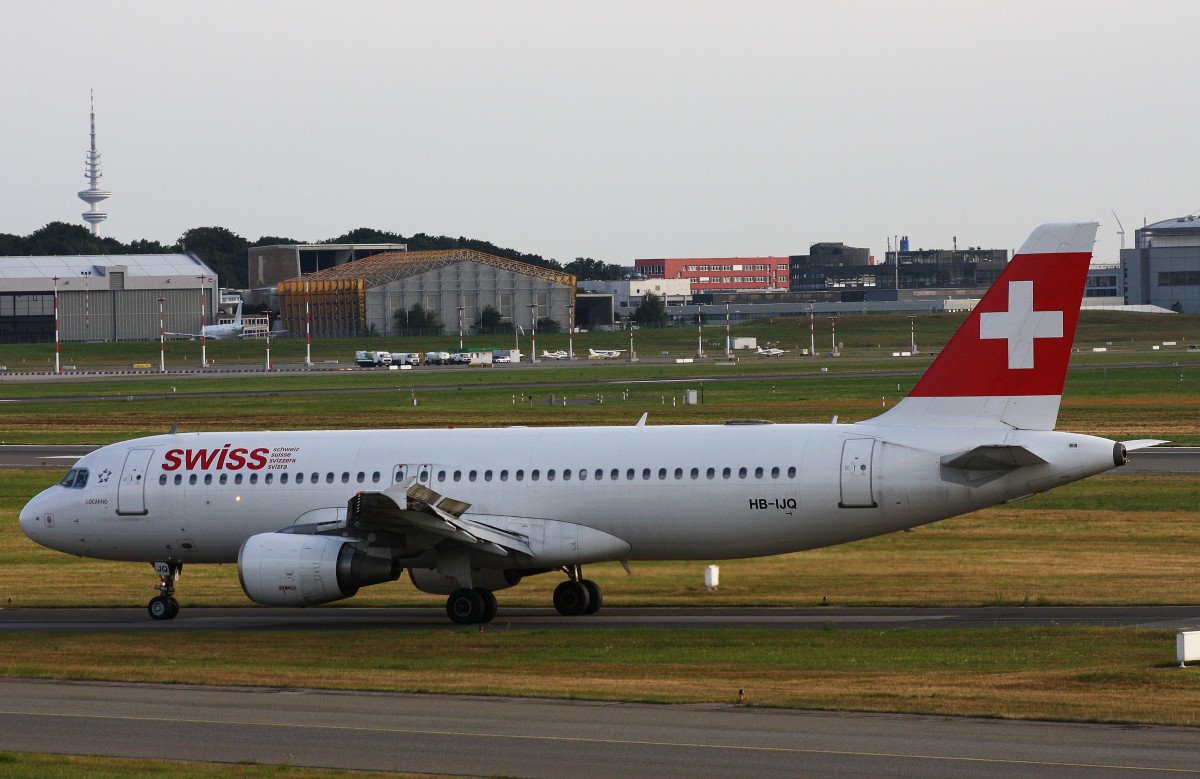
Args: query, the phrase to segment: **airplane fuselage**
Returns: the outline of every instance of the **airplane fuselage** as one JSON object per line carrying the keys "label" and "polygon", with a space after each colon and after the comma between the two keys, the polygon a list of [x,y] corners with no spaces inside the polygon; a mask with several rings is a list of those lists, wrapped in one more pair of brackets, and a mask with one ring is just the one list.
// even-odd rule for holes
{"label": "airplane fuselage", "polygon": [[[1047,431],[996,431],[991,444],[1022,446],[1048,462],[1011,471],[973,472],[944,466],[944,456],[980,445],[979,431],[925,430],[859,424],[839,425],[738,425],[206,433],[152,436],[105,447],[82,458],[75,467],[89,471],[84,487],[53,486],[32,500],[21,514],[21,528],[38,543],[72,554],[118,560],[230,563],[247,537],[292,526],[344,520],[348,502],[357,492],[378,492],[410,478],[471,505],[465,516],[499,527],[529,528],[529,522],[556,521],[598,530],[629,544],[623,560],[725,559],[776,554],[831,545],[905,529],[1037,492],[1114,467],[1113,442],[1085,435]],[[398,539],[391,554],[405,557],[404,539]]]}

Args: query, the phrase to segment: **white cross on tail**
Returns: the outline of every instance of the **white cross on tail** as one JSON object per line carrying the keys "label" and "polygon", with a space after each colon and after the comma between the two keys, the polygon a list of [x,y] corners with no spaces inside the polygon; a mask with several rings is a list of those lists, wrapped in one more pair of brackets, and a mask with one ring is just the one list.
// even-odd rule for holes
{"label": "white cross on tail", "polygon": [[980,319],[980,339],[1007,339],[1009,369],[1034,369],[1034,344],[1036,338],[1063,338],[1063,311],[1033,311],[1034,281],[1010,281],[1009,286],[1008,311],[982,313]]}

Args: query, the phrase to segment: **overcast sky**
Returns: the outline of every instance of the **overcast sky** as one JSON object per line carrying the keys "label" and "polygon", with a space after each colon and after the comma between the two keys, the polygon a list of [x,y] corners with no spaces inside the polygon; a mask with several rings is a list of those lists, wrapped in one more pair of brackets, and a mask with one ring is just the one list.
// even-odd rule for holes
{"label": "overcast sky", "polygon": [[640,257],[804,254],[814,241],[839,241],[883,255],[889,235],[909,235],[914,248],[965,246],[1014,249],[1042,221],[1100,221],[1097,260],[1117,261],[1117,212],[1132,242],[1136,226],[1200,210],[1197,146],[1200,3],[1118,1],[956,2],[652,2],[83,2],[7,1],[0,38],[3,65],[0,231],[25,235],[53,220],[82,224],[89,88],[94,90],[109,217],[100,231],[124,241],[141,238],[172,242],[190,227],[220,225],[252,240],[266,234],[318,241],[357,227],[473,237],[567,262],[580,255],[625,265]]}

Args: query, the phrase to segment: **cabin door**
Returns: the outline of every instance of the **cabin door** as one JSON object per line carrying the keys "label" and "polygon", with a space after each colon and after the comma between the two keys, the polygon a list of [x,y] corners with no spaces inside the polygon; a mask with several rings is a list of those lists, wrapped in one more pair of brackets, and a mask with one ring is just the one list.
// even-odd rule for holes
{"label": "cabin door", "polygon": [[147,448],[135,448],[128,452],[118,485],[117,506],[117,513],[121,515],[144,515],[148,513],[145,504],[145,488],[149,466],[154,450]]}
{"label": "cabin door", "polygon": [[840,476],[841,500],[838,507],[847,508],[875,507],[877,505],[873,497],[872,478],[872,459],[875,440],[870,438],[847,439],[843,446]]}

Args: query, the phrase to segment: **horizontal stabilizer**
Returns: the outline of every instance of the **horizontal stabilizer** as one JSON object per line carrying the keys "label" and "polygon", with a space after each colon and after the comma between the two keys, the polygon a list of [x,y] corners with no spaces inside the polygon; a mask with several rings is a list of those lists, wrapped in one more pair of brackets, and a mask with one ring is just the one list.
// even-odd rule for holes
{"label": "horizontal stabilizer", "polygon": [[1010,470],[1026,466],[1045,464],[1047,461],[1021,446],[1001,445],[983,445],[958,455],[948,455],[942,458],[941,464],[946,467],[964,470],[981,471]]}

